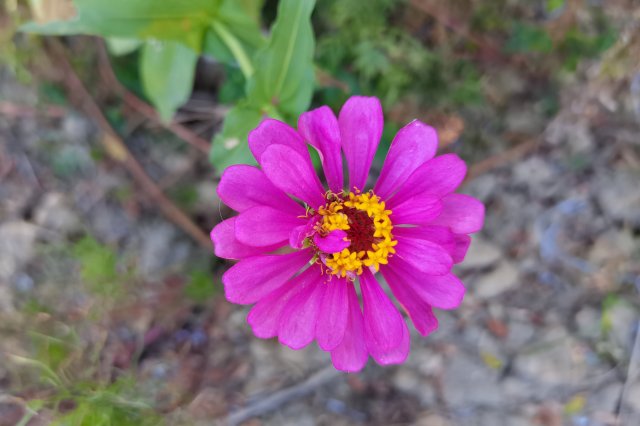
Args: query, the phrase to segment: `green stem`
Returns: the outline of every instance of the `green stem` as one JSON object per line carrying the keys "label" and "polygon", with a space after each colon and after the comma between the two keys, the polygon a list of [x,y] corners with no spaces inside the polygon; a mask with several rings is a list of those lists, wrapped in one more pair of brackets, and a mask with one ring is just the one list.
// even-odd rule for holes
{"label": "green stem", "polygon": [[251,61],[238,39],[220,22],[213,22],[212,27],[228,48],[236,60],[242,72],[246,79],[249,79],[252,75],[254,71]]}

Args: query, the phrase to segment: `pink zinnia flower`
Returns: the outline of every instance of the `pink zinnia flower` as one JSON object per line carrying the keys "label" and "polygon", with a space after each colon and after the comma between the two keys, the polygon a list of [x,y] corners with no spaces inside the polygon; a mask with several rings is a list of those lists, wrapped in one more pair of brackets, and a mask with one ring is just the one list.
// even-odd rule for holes
{"label": "pink zinnia flower", "polygon": [[[460,305],[465,290],[462,283],[451,271],[453,264],[463,261],[470,242],[469,234],[482,229],[485,207],[473,197],[452,192],[461,184],[466,172],[466,165],[455,153],[434,157],[438,146],[436,130],[418,121],[413,121],[400,130],[393,140],[378,180],[371,190],[367,190],[367,178],[383,129],[382,109],[378,99],[355,96],[346,102],[337,118],[327,106],[301,114],[297,130],[277,120],[267,119],[248,135],[249,146],[260,167],[235,164],[224,171],[218,189],[220,199],[240,214],[218,224],[211,233],[216,255],[223,258],[240,260],[222,276],[227,300],[240,304],[255,304],[246,318],[256,336],[264,338],[278,337],[280,342],[294,349],[301,349],[315,340],[323,350],[330,352],[334,366],[340,370],[354,372],[362,369],[370,356],[383,365],[404,362],[409,352],[409,332],[402,315],[384,291],[375,274],[379,271],[399,304],[411,319],[418,332],[426,336],[437,328],[438,323],[431,308],[451,309]],[[306,142],[319,152],[328,188],[323,186],[313,167]],[[348,186],[344,187],[343,154],[349,171]]]}

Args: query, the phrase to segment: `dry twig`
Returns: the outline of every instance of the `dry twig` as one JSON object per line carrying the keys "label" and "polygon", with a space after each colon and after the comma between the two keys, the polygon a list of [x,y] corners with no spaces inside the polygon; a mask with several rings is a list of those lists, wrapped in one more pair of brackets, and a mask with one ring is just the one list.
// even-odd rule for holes
{"label": "dry twig", "polygon": [[242,409],[232,413],[227,417],[226,422],[229,426],[235,426],[252,418],[275,410],[294,399],[301,398],[309,394],[318,388],[330,382],[343,374],[331,366],[329,366],[317,372],[304,381],[288,388],[281,390]]}
{"label": "dry twig", "polygon": [[206,234],[183,212],[170,200],[163,193],[152,179],[146,173],[140,164],[133,156],[118,134],[114,130],[74,70],[67,58],[67,52],[57,39],[49,39],[48,44],[56,60],[62,67],[65,77],[64,81],[70,93],[75,96],[78,105],[97,123],[104,133],[100,140],[111,157],[126,168],[145,193],[157,204],[164,215],[182,229],[202,246],[208,249],[210,248],[210,241]]}
{"label": "dry twig", "polygon": [[208,155],[210,150],[210,143],[187,128],[175,122],[167,123],[161,120],[153,107],[136,96],[124,87],[118,80],[114,73],[105,47],[103,41],[97,41],[98,51],[101,64],[99,68],[102,79],[111,87],[116,91],[122,94],[124,102],[130,107],[144,116],[156,124],[172,132],[181,139],[188,143],[203,153]]}

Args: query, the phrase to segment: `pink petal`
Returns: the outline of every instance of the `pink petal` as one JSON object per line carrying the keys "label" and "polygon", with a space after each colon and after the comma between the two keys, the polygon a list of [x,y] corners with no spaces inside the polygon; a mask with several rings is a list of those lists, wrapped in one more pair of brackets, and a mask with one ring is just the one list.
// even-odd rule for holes
{"label": "pink petal", "polygon": [[453,254],[456,250],[456,235],[448,227],[440,226],[427,226],[405,227],[395,227],[392,233],[396,236],[418,239],[422,239],[430,241],[439,245],[443,248],[453,257]]}
{"label": "pink petal", "polygon": [[270,147],[274,145],[284,145],[295,151],[304,158],[309,158],[309,156],[305,142],[297,132],[290,126],[280,121],[273,119],[264,119],[257,128],[251,131],[248,136],[248,142],[251,151],[258,163],[261,163],[261,158],[264,152]]}
{"label": "pink petal", "polygon": [[235,236],[235,225],[236,217],[231,218],[223,221],[214,227],[210,234],[214,247],[215,255],[222,258],[229,259],[240,259],[272,251],[284,245],[285,244],[276,244],[271,246],[259,247],[254,247],[246,245],[237,240]]}
{"label": "pink petal", "polygon": [[407,179],[417,168],[435,155],[438,145],[438,138],[435,129],[417,120],[414,120],[402,128],[396,135],[392,142],[374,190],[376,194],[385,199],[389,198]]}
{"label": "pink petal", "polygon": [[335,277],[325,284],[327,288],[318,314],[318,321],[316,325],[316,336],[318,344],[324,351],[330,351],[336,348],[342,341],[347,327],[349,307],[348,303],[348,287],[353,285],[344,279]]}
{"label": "pink petal", "polygon": [[410,334],[406,323],[402,320],[402,329],[399,344],[392,348],[385,350],[378,346],[370,347],[369,352],[370,354],[378,364],[383,365],[400,364],[404,362],[408,356],[410,348]]}
{"label": "pink petal", "polygon": [[[406,286],[411,287],[415,294],[431,306],[442,309],[452,309],[458,307],[462,301],[465,293],[465,289],[462,283],[456,276],[451,273],[443,275],[430,275],[423,273],[410,264],[396,257],[392,259],[386,269],[391,271],[396,282],[401,282]],[[384,274],[389,274],[386,270]]]}
{"label": "pink petal", "polygon": [[452,269],[453,262],[451,257],[444,248],[437,244],[427,240],[408,238],[395,235],[398,242],[396,249],[396,254],[392,258],[400,258],[418,270],[424,273],[434,275],[443,275],[448,273]]}
{"label": "pink petal", "polygon": [[299,275],[291,279],[263,298],[251,309],[247,317],[247,321],[250,325],[255,335],[260,338],[271,338],[277,336],[280,316],[283,310],[288,304],[291,298],[303,291],[307,291],[310,285],[315,282],[316,278],[320,273],[320,269],[312,265]]}
{"label": "pink petal", "polygon": [[284,308],[279,320],[278,334],[280,343],[286,345],[295,350],[301,349],[313,341],[320,308],[327,287],[324,282],[325,276],[318,274],[306,290],[299,292],[289,300],[289,302]]}
{"label": "pink petal", "polygon": [[325,192],[316,173],[308,157],[308,153],[306,159],[294,150],[283,145],[272,145],[263,152],[261,158],[260,163],[266,175],[272,183],[283,191],[300,199],[315,209],[325,204],[324,194]]}
{"label": "pink petal", "polygon": [[331,353],[332,362],[335,368],[341,371],[350,372],[358,372],[366,365],[368,358],[368,353],[364,339],[364,323],[360,305],[353,285],[348,281],[347,286],[348,310],[348,321],[342,341]]}
{"label": "pink petal", "polygon": [[372,348],[379,352],[385,352],[397,347],[401,343],[403,318],[385,293],[369,270],[365,269],[360,277],[360,283],[363,300],[363,308],[365,335],[365,341],[370,353],[372,352]]}
{"label": "pink petal", "polygon": [[442,199],[443,205],[443,209],[439,217],[432,221],[432,225],[448,226],[454,233],[461,234],[467,234],[479,231],[483,226],[485,209],[483,204],[476,199],[470,196],[462,194],[450,194]]}
{"label": "pink petal", "polygon": [[273,208],[265,206],[259,206],[246,210],[237,217],[235,224],[235,236],[240,242],[250,246],[259,247],[270,246],[288,241],[291,233],[293,229],[303,223],[301,219],[295,216]]}
{"label": "pink petal", "polygon": [[419,194],[394,207],[391,215],[391,219],[395,225],[400,224],[409,224],[420,225],[427,224],[440,215],[442,208],[442,204],[439,198],[435,196],[426,194]]}
{"label": "pink petal", "polygon": [[340,131],[337,120],[332,110],[327,105],[302,114],[299,118],[298,123],[298,129],[303,138],[318,150],[322,163],[324,172],[330,189],[335,193],[341,192],[343,188],[343,174],[341,150]]}
{"label": "pink petal", "polygon": [[380,269],[383,275],[397,300],[402,306],[413,322],[416,329],[421,335],[426,336],[437,329],[438,325],[437,319],[433,313],[431,306],[418,296],[411,286],[408,284],[399,276],[395,272],[392,268],[388,267]]}
{"label": "pink petal", "polygon": [[231,303],[246,304],[253,304],[277,288],[299,271],[312,257],[313,253],[308,249],[282,255],[262,255],[243,259],[224,273],[222,277],[226,297]]}
{"label": "pink petal", "polygon": [[436,196],[440,198],[454,191],[460,184],[463,180],[467,170],[464,162],[456,154],[446,154],[434,158],[430,160],[418,167],[398,190],[396,194],[388,201],[387,206],[393,210],[394,207],[412,197],[423,193]]}
{"label": "pink petal", "polygon": [[342,230],[333,230],[328,235],[323,237],[316,233],[313,238],[313,240],[316,245],[322,252],[331,254],[340,252],[351,244],[347,237],[347,233]]}
{"label": "pink petal", "polygon": [[451,252],[454,263],[461,263],[464,259],[469,248],[471,242],[471,238],[467,235],[461,234],[454,234],[455,242],[455,249]]}
{"label": "pink petal", "polygon": [[262,171],[256,167],[247,165],[234,165],[227,168],[223,173],[217,189],[218,194],[223,202],[236,211],[241,212],[253,207],[265,205],[291,212],[297,215],[305,214],[302,206],[298,204],[270,182]]}
{"label": "pink petal", "polygon": [[341,110],[338,118],[342,145],[349,171],[349,189],[357,188],[363,190],[366,184],[370,167],[379,143],[382,132],[384,122],[381,104],[377,98],[371,97],[353,96],[346,101]]}

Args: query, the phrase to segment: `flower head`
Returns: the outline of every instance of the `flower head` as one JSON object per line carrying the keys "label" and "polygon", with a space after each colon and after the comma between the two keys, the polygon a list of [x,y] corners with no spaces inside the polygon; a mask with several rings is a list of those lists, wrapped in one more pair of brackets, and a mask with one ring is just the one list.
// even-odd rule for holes
{"label": "flower head", "polygon": [[[249,134],[249,146],[260,167],[235,164],[224,171],[218,189],[221,200],[240,214],[218,224],[211,233],[216,255],[223,258],[239,260],[222,277],[227,300],[240,304],[254,304],[247,318],[256,336],[263,338],[279,337],[280,343],[299,350],[315,340],[323,350],[330,352],[334,367],[344,371],[360,371],[370,356],[383,365],[403,362],[409,353],[409,331],[401,314],[378,281],[381,275],[399,305],[406,313],[420,334],[427,335],[436,329],[438,324],[431,308],[451,309],[459,306],[464,294],[463,284],[451,272],[453,264],[462,261],[470,243],[469,234],[482,229],[485,207],[473,197],[454,193],[467,172],[464,162],[453,153],[435,157],[438,143],[435,129],[415,120],[400,130],[393,140],[378,179],[372,187],[368,186],[368,174],[382,133],[383,121],[381,105],[376,98],[352,97],[346,102],[337,118],[327,106],[304,113],[300,118],[297,130],[277,120],[267,119]],[[318,151],[328,189],[324,187],[314,169],[308,152],[307,143]],[[349,174],[346,187],[343,172],[343,154]]]}

